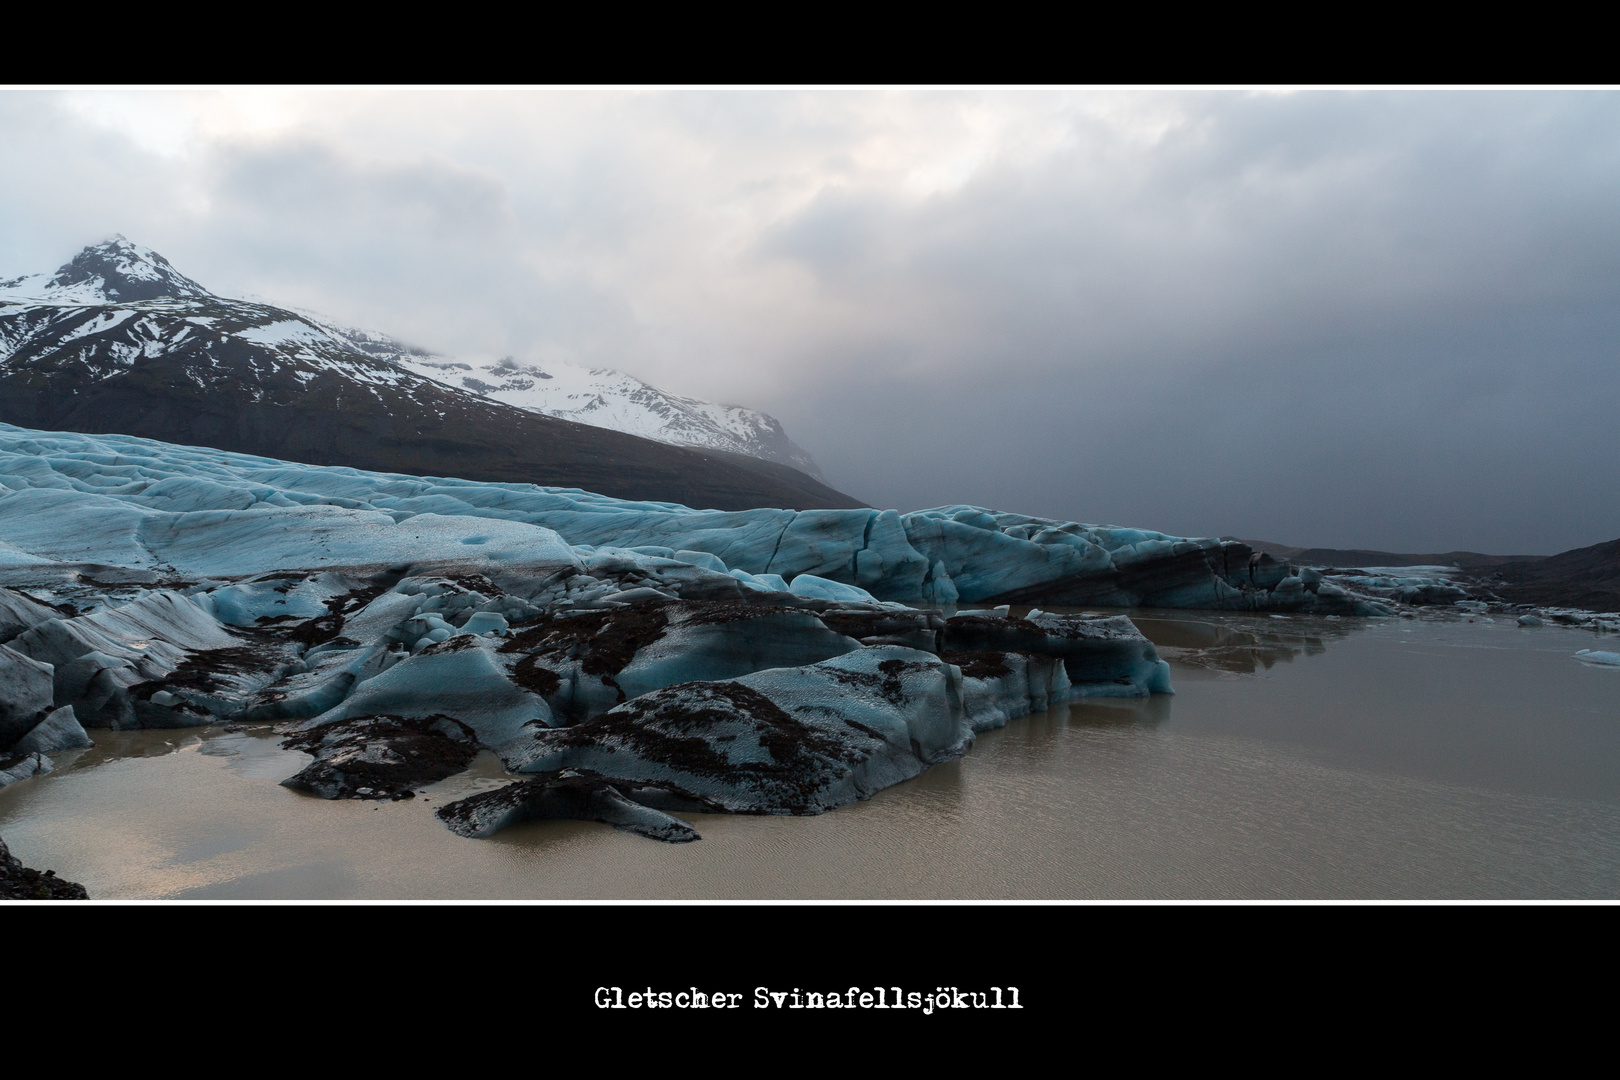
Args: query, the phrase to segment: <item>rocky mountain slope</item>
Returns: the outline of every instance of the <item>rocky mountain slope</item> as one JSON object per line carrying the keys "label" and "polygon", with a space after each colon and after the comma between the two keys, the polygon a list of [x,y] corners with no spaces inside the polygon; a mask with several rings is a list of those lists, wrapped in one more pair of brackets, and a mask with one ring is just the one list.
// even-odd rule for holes
{"label": "rocky mountain slope", "polygon": [[1510,602],[1562,606],[1597,611],[1620,611],[1620,539],[1533,560],[1527,559],[1492,568],[1492,589]]}
{"label": "rocky mountain slope", "polygon": [[782,464],[823,480],[822,474],[811,456],[788,438],[779,420],[756,410],[672,395],[620,371],[553,362],[541,366],[520,364],[510,357],[497,361],[476,362],[400,350],[395,362],[425,377],[530,411],[678,445],[727,451]]}
{"label": "rocky mountain slope", "polygon": [[788,466],[718,449],[686,448],[547,416],[429,378],[398,363],[399,346],[341,330],[289,309],[217,297],[152,251],[121,238],[86,249],[54,273],[0,281],[0,421],[50,430],[127,434],[318,464],[481,480],[577,487],[625,499],[665,501],[722,509],[856,507],[861,503]]}
{"label": "rocky mountain slope", "polygon": [[811,455],[789,439],[780,421],[760,411],[670,394],[628,374],[609,368],[589,368],[564,362],[525,365],[510,357],[495,360],[449,357],[414,348],[378,332],[345,326],[308,311],[298,314],[336,338],[377,359],[388,360],[435,382],[537,413],[672,444],[739,454],[783,465],[824,481],[824,477]]}

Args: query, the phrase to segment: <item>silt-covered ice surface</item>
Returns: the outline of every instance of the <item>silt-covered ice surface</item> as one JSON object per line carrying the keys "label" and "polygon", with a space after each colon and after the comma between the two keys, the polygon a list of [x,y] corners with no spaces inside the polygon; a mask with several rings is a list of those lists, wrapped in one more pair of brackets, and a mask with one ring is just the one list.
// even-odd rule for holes
{"label": "silt-covered ice surface", "polygon": [[613,499],[585,491],[314,466],[123,436],[41,432],[0,425],[0,777],[7,784],[48,774],[57,755],[112,732],[229,726],[274,731],[308,760],[285,785],[331,800],[402,800],[492,754],[510,787],[441,811],[444,823],[463,836],[488,836],[511,822],[546,816],[591,818],[643,836],[682,843],[698,835],[669,816],[682,810],[803,817],[849,804],[964,755],[981,734],[1069,701],[1172,694],[1170,667],[1128,616],[1099,609],[1151,607],[1335,617],[1388,615],[1417,599],[1446,603],[1457,589],[1443,573],[1338,577],[1277,561],[1240,543],[1044,519],[959,505],[922,511],[722,511]]}
{"label": "silt-covered ice surface", "polygon": [[[1067,699],[1170,693],[1167,668],[1128,618],[960,609],[961,596],[994,595],[1081,567],[1118,569],[1105,549],[1070,532],[1001,525],[981,512],[718,512],[605,498],[588,492],[325,468],[120,436],[90,436],[1,428],[0,441],[0,766],[9,782],[49,772],[52,752],[89,743],[97,732],[267,724],[312,761],[285,783],[329,799],[403,799],[491,751],[522,787],[506,810],[445,818],[457,831],[486,836],[507,818],[601,810],[603,821],[662,839],[691,839],[623,807],[696,806],[747,814],[811,815],[858,800],[966,752],[978,734]],[[1129,530],[1094,530],[1126,565],[1218,549]]]}
{"label": "silt-covered ice surface", "polygon": [[[1577,650],[1614,651],[1613,637],[1583,628],[1461,618],[1434,610],[1409,621],[1149,610],[1129,613],[1170,666],[1176,695],[1072,698],[975,735],[973,750],[823,815],[733,813],[692,800],[709,781],[681,714],[652,717],[644,736],[613,716],[602,745],[634,746],[637,771],[613,781],[593,772],[579,748],[548,739],[534,771],[513,775],[494,752],[477,748],[463,771],[431,779],[471,748],[444,719],[378,717],[278,736],[270,725],[220,724],[188,729],[91,730],[96,746],[58,752],[56,770],[0,789],[0,835],[23,863],[84,884],[94,898],[249,899],[1402,899],[1612,899],[1620,888],[1620,737],[1612,709],[1619,669],[1571,661]],[[716,749],[752,769],[738,794],[799,796],[759,749],[776,738],[786,760],[816,754],[811,779],[831,774],[846,748],[882,764],[878,740],[830,749],[795,734],[756,699],[711,692],[684,701],[711,708]],[[312,782],[346,782],[356,794],[331,801],[278,783],[301,773]],[[878,665],[861,705],[867,717],[891,716]],[[926,690],[926,670],[898,671],[902,691]],[[653,764],[679,767],[684,775],[644,781]],[[775,707],[792,717],[794,700],[771,689]],[[667,699],[652,693],[643,708],[662,709]],[[879,664],[913,654],[883,650]]]}

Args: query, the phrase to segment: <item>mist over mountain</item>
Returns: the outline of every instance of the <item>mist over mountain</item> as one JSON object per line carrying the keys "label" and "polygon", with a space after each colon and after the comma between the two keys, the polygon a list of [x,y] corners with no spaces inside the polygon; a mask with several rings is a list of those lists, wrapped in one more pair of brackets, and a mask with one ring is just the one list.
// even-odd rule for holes
{"label": "mist over mountain", "polygon": [[383,336],[344,331],[294,310],[216,296],[153,251],[120,237],[86,248],[52,274],[35,274],[0,282],[0,420],[38,429],[127,434],[326,465],[582,488],[623,498],[674,502],[725,509],[773,506],[803,509],[861,504],[788,465],[739,453],[740,442],[689,449],[594,425],[555,418],[428,377],[399,362],[408,350]]}
{"label": "mist over mountain", "polygon": [[521,363],[509,356],[494,361],[444,356],[411,347],[377,332],[346,327],[311,316],[322,328],[369,355],[391,361],[431,380],[529,411],[677,445],[738,453],[794,468],[821,480],[826,480],[811,455],[788,438],[780,420],[744,406],[726,405],[671,394],[621,371],[553,361],[541,365]]}

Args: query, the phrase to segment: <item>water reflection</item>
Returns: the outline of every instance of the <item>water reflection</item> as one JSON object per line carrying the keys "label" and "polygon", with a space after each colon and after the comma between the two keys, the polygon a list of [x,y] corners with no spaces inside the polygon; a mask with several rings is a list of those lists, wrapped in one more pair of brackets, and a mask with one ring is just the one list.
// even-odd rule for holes
{"label": "water reflection", "polygon": [[1145,698],[1129,699],[1078,699],[1063,703],[1049,712],[1063,716],[1069,726],[1098,729],[1141,730],[1145,731],[1158,728],[1170,720],[1175,697],[1167,695],[1154,695]]}
{"label": "water reflection", "polygon": [[218,731],[218,727],[203,729],[169,729],[117,731],[101,728],[90,729],[88,733],[94,743],[92,747],[52,754],[58,774],[86,771],[129,758],[161,757],[178,752],[200,748],[206,736]]}
{"label": "water reflection", "polygon": [[1132,621],[1172,665],[1250,675],[1302,656],[1310,657],[1325,654],[1329,642],[1347,637],[1365,627],[1366,620],[1333,620],[1311,617],[1228,616],[1218,615],[1199,617],[1131,612]]}
{"label": "water reflection", "polygon": [[[665,846],[591,822],[533,822],[478,842],[451,835],[432,815],[437,805],[506,780],[494,755],[481,754],[471,770],[400,803],[330,802],[277,786],[304,762],[267,729],[91,733],[97,748],[59,757],[59,770],[0,790],[0,833],[25,860],[86,884],[94,897],[711,899],[1259,897],[1594,897],[1620,896],[1620,741],[1613,673],[1569,660],[1592,641],[1587,631],[1440,620],[1335,620],[1156,611],[1130,613],[1160,649],[1177,655],[1176,696],[1072,701],[983,734],[969,754],[855,804],[812,818],[692,815],[703,842]],[[1186,661],[1227,658],[1248,650],[1252,675]]]}
{"label": "water reflection", "polygon": [[[1299,657],[1325,654],[1329,642],[1351,635],[1369,626],[1368,619],[1180,610],[1176,609],[1101,609],[1085,607],[1043,607],[1049,613],[1100,616],[1127,615],[1172,666],[1251,675]],[[1013,605],[1006,614],[1015,618],[1026,616],[1033,608]]]}

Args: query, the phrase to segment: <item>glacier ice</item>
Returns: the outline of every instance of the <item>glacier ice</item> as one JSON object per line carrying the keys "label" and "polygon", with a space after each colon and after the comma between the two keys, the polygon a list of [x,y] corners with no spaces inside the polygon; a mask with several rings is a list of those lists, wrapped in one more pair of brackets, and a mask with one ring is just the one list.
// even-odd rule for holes
{"label": "glacier ice", "polygon": [[967,751],[977,734],[1069,698],[1171,693],[1167,665],[1126,616],[1012,615],[1011,605],[1161,605],[1349,615],[1387,613],[1400,591],[1446,583],[1442,573],[1328,575],[1278,562],[1239,543],[1044,519],[961,505],[922,511],[718,511],[606,498],[586,491],[319,467],[128,437],[41,432],[0,425],[0,771],[35,776],[98,729],[185,727],[220,722],[271,723],[312,761],[287,784],[326,798],[396,798],[464,767],[478,748],[496,752],[515,782],[442,810],[447,827],[476,836],[528,818],[581,817],[671,842],[697,838],[679,811],[814,814],[868,795]]}
{"label": "glacier ice", "polygon": [[467,837],[486,837],[511,824],[529,820],[564,819],[596,821],[652,839],[679,844],[700,839],[695,829],[683,820],[645,804],[651,794],[674,799],[709,810],[716,810],[690,794],[667,786],[625,785],[643,801],[638,802],[626,796],[608,779],[578,770],[561,770],[468,797],[440,808],[436,813],[452,831]]}
{"label": "glacier ice", "polygon": [[[740,813],[815,813],[857,800],[964,752],[974,736],[961,705],[959,670],[930,654],[892,646],[867,648],[806,667],[765,670],[730,681],[682,683],[638,697],[579,725],[531,734],[529,743],[507,763],[519,773],[557,773],[570,770],[610,779],[620,790],[649,786],[676,792],[700,805]],[[660,800],[637,799],[655,807]]]}
{"label": "glacier ice", "polygon": [[54,671],[52,664],[41,662],[8,646],[0,645],[0,752],[8,750],[31,731],[51,711],[54,693],[53,681]]}
{"label": "glacier ice", "polygon": [[281,784],[326,798],[393,799],[413,797],[415,788],[464,771],[477,753],[478,741],[472,730],[453,718],[440,715],[410,718],[390,715],[369,715],[353,720],[339,720],[305,731],[295,732],[284,745],[311,754],[313,761]]}
{"label": "glacier ice", "polygon": [[[825,599],[941,604],[1022,603],[1308,611],[1326,614],[1389,614],[1378,588],[1407,589],[1407,598],[1448,599],[1455,587],[1432,578],[1385,579],[1372,574],[1338,584],[1288,567],[1240,543],[1030,517],[962,505],[900,514],[892,510],[701,510],[670,503],[616,500],[580,490],[367,472],[342,467],[318,467],[123,436],[36,432],[0,424],[0,568],[69,563],[146,569],[160,575],[244,576],[268,571],[347,567],[516,566],[611,572],[611,566],[673,563],[731,576],[745,588],[795,591]],[[627,602],[603,594],[590,601]]]}
{"label": "glacier ice", "polygon": [[25,736],[11,747],[10,752],[25,754],[44,754],[59,753],[66,750],[93,747],[93,742],[75,716],[71,706],[64,706],[53,710]]}

